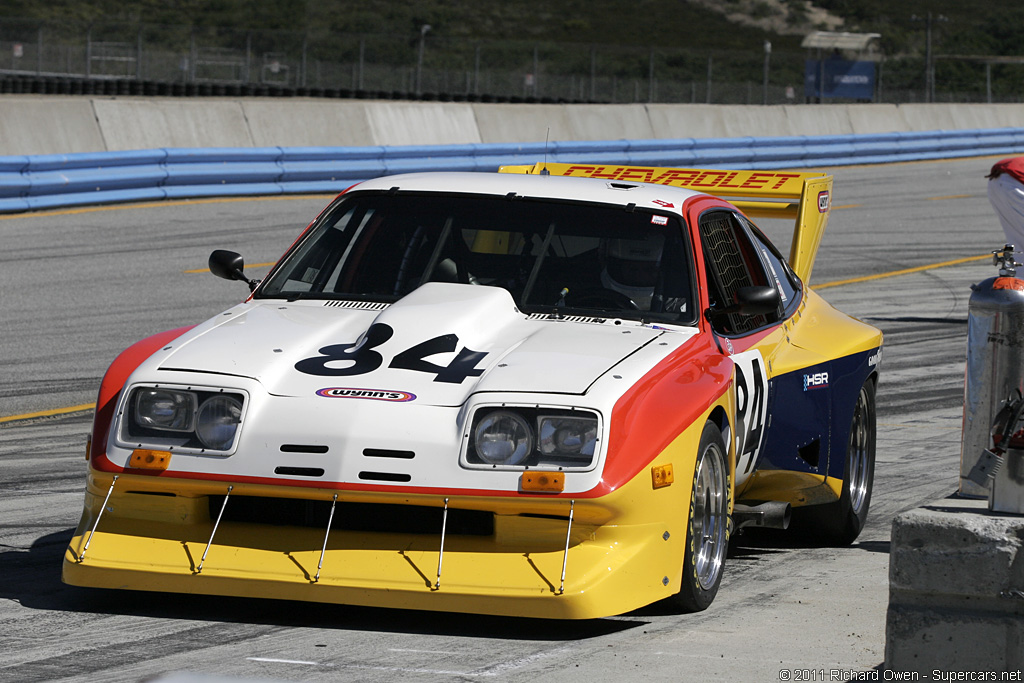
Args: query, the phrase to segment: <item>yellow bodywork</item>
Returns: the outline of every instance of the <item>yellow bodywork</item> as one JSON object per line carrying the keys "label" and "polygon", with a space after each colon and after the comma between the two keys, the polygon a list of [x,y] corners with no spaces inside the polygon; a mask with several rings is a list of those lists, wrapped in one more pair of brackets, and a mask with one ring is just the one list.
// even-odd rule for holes
{"label": "yellow bodywork", "polygon": [[598,178],[623,182],[645,182],[680,187],[710,194],[726,199],[752,217],[796,219],[789,261],[794,271],[805,282],[809,281],[820,242],[828,221],[831,205],[832,176],[816,171],[806,172],[784,171],[661,168],[606,164],[537,163],[532,165],[502,166],[499,172]]}
{"label": "yellow bodywork", "polygon": [[[430,535],[331,530],[323,552],[327,523],[317,528],[221,521],[214,534],[215,514],[211,515],[209,496],[223,496],[229,484],[126,474],[119,475],[97,526],[97,516],[110,489],[112,475],[91,471],[83,515],[64,557],[63,580],[81,586],[299,600],[387,607],[552,618],[591,618],[620,614],[679,592],[695,458],[705,419],[686,428],[656,459],[620,488],[600,497],[575,499],[538,494],[510,496],[447,495],[449,507],[493,511],[495,520],[493,536],[446,536],[441,554],[441,529]],[[445,496],[383,491],[363,492],[235,484],[229,497],[252,495],[331,500],[336,492],[339,501],[444,506]],[[673,485],[655,488],[651,470],[671,464],[677,474]],[[711,410],[733,399],[730,391]]]}

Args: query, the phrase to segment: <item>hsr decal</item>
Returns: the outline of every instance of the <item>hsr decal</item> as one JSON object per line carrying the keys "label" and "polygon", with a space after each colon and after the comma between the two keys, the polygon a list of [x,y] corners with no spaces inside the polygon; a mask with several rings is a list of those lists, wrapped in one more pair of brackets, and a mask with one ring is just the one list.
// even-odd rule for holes
{"label": "hsr decal", "polygon": [[737,477],[742,477],[753,470],[760,452],[764,434],[768,399],[768,384],[763,357],[756,349],[730,356],[735,365],[736,417],[736,469]]}

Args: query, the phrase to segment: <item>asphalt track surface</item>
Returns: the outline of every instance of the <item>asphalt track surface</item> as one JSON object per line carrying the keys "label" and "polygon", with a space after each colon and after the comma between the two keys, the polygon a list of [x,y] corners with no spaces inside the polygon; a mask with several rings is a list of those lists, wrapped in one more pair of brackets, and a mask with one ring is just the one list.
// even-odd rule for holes
{"label": "asphalt track surface", "polygon": [[[811,283],[838,308],[880,327],[887,337],[878,396],[878,460],[870,521],[855,545],[841,549],[799,547],[783,539],[742,536],[732,545],[720,593],[709,611],[681,616],[655,605],[624,616],[583,622],[553,622],[269,601],[79,589],[60,583],[61,558],[81,511],[90,407],[103,371],[120,350],[151,333],[201,321],[245,297],[246,287],[201,272],[212,248],[235,249],[252,264],[272,263],[327,201],[328,197],[198,201],[0,216],[0,606],[0,681],[315,681],[573,681],[845,680],[883,664],[890,527],[896,514],[949,495],[957,486],[965,345],[970,285],[996,274],[989,259],[978,258],[1003,245],[1003,235],[986,199],[984,175],[994,159],[978,159],[836,169],[832,216]],[[788,227],[765,223],[762,227],[786,250]]]}

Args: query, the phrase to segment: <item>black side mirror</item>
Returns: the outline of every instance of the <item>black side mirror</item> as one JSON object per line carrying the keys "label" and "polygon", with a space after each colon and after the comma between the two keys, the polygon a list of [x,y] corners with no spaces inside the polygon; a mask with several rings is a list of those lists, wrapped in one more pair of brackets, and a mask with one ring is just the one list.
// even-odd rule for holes
{"label": "black side mirror", "polygon": [[248,279],[244,274],[244,258],[236,252],[225,250],[216,250],[211,253],[208,262],[209,270],[218,277],[229,280],[237,280],[247,283],[251,292],[258,285],[258,281]]}
{"label": "black side mirror", "polygon": [[748,286],[737,289],[736,311],[730,311],[745,315],[756,315],[772,313],[778,310],[781,300],[777,289],[767,286]]}
{"label": "black side mirror", "polygon": [[767,286],[745,286],[737,289],[734,303],[727,306],[715,306],[705,311],[705,317],[713,322],[722,316],[733,314],[748,316],[767,314],[777,311],[781,302],[780,294],[777,289]]}

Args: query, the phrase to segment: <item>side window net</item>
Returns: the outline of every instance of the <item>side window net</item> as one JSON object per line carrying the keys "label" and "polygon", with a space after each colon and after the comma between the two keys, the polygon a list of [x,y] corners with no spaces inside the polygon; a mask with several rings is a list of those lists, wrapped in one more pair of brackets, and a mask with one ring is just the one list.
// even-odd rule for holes
{"label": "side window net", "polygon": [[[738,224],[731,214],[725,211],[708,213],[701,217],[699,226],[708,271],[713,281],[711,291],[712,303],[723,307],[735,303],[738,288],[766,284],[760,270],[750,259],[755,258],[745,234],[742,234]],[[762,327],[770,322],[767,315],[751,315],[728,314],[719,319],[717,327],[725,334],[742,334]],[[756,282],[754,273],[761,275]],[[745,245],[749,255],[742,250]]]}

